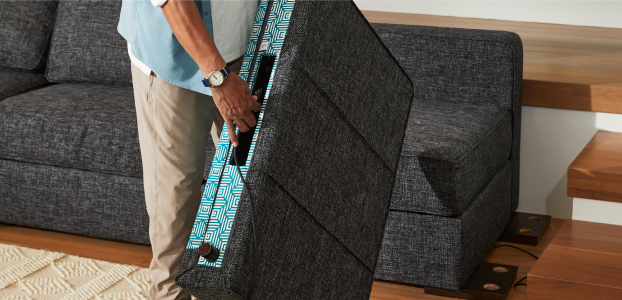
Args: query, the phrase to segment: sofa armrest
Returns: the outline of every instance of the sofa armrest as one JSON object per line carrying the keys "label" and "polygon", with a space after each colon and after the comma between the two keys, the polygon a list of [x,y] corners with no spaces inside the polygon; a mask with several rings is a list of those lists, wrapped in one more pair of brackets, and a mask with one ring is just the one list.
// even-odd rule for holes
{"label": "sofa armrest", "polygon": [[523,54],[521,38],[515,33],[500,31],[389,24],[375,23],[374,27],[382,39],[411,77],[415,91],[415,99],[446,101],[498,106],[512,111],[521,104]]}

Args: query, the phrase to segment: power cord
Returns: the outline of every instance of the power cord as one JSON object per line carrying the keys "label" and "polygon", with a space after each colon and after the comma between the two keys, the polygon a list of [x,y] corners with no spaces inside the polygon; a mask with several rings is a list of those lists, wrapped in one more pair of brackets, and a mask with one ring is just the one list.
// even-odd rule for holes
{"label": "power cord", "polygon": [[[521,251],[535,258],[535,259],[539,259],[539,257],[525,250],[515,246],[511,245],[504,244],[502,245],[498,245],[491,248],[494,249],[502,247],[508,247],[516,249]],[[527,276],[525,276],[515,283],[513,286],[515,288],[518,286],[524,285],[524,286],[528,285],[526,283],[522,283],[526,278],[527,280]]]}
{"label": "power cord", "polygon": [[233,150],[234,161],[235,161],[237,171],[238,171],[239,175],[244,187],[246,187],[249,196],[250,204],[251,220],[253,236],[254,244],[253,242],[254,250],[254,263],[253,276],[250,294],[251,299],[252,297],[255,283],[257,268],[258,257],[256,231],[255,228],[254,213],[253,202],[251,193],[250,188],[246,183],[242,173],[238,162],[237,151],[237,147],[234,147]]}
{"label": "power cord", "polygon": [[527,285],[526,283],[522,283],[522,281],[526,279],[528,277],[526,276],[524,277],[515,283],[514,286],[515,287],[522,285],[526,286]]}
{"label": "power cord", "polygon": [[527,254],[528,254],[536,259],[539,259],[539,257],[525,250],[515,246],[511,245],[504,244],[502,245],[498,245],[491,248],[494,249],[502,247],[510,247],[521,251]]}

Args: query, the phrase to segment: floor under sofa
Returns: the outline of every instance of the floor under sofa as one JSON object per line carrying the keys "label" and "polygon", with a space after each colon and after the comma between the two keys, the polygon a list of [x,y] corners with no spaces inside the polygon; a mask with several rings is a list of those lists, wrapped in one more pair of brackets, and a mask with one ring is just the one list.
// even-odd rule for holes
{"label": "floor under sofa", "polygon": [[[10,244],[38,249],[60,252],[117,263],[134,265],[147,268],[151,259],[151,251],[150,246],[89,237],[46,230],[17,226],[0,225],[0,243]],[[375,280],[372,290],[370,300],[433,300],[454,299],[424,294],[424,288],[385,281]],[[525,276],[537,261],[525,253],[506,247],[491,250],[484,261],[486,262],[518,266],[517,280]],[[505,244],[514,245],[540,256],[564,222],[564,220],[552,219],[549,227],[542,239],[537,246],[532,246],[500,242],[495,245]],[[519,286],[511,289],[506,300],[527,300],[527,286]]]}

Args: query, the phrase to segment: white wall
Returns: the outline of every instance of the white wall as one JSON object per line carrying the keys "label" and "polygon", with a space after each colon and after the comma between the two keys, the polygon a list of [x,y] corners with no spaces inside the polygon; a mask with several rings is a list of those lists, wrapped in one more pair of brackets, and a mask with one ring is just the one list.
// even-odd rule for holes
{"label": "white wall", "polygon": [[572,215],[573,199],[567,196],[567,168],[598,130],[622,132],[622,115],[524,106],[522,119],[521,152],[520,198],[518,211],[551,215],[555,218],[570,219]]}
{"label": "white wall", "polygon": [[397,1],[393,0],[354,0],[360,9],[364,10],[411,13],[463,17],[534,22],[603,27],[622,28],[622,1],[528,1],[524,0],[516,1],[446,1],[442,0],[430,1],[404,0]]}

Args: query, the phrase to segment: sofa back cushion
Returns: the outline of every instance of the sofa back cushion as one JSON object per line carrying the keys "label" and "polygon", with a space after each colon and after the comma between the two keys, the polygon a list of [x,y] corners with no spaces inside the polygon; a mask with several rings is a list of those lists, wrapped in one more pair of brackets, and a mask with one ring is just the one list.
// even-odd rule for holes
{"label": "sofa back cushion", "polygon": [[117,31],[117,27],[121,6],[121,1],[95,0],[62,0],[59,5],[56,22],[52,35],[46,75],[50,82],[86,82],[106,84],[131,85],[130,61],[127,50],[127,44]]}
{"label": "sofa back cushion", "polygon": [[42,63],[57,9],[58,1],[34,1],[13,0],[9,1],[0,1],[0,66],[17,69],[30,70],[35,69]]}
{"label": "sofa back cushion", "polygon": [[387,46],[394,54],[400,63],[408,72],[413,82],[416,97],[421,100],[442,101],[502,107],[512,112],[519,106],[522,77],[522,41],[516,33],[501,31],[448,28],[394,24],[373,24],[374,27]]}

